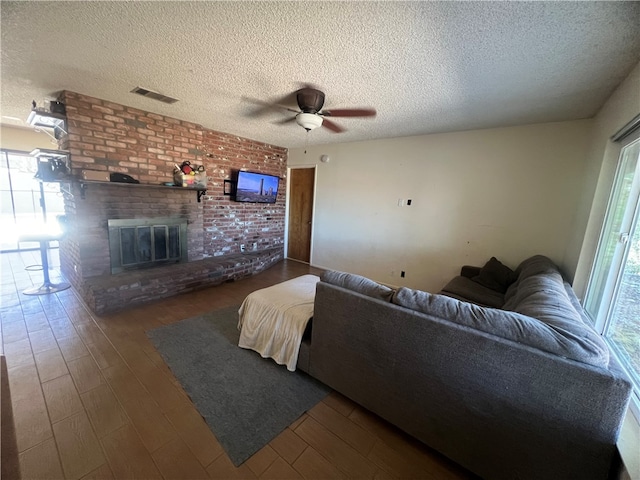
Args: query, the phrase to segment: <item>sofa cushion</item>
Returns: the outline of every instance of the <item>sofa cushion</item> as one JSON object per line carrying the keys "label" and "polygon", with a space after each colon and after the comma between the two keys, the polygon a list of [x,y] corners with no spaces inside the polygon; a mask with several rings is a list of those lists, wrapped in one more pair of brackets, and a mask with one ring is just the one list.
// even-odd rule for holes
{"label": "sofa cushion", "polygon": [[516,280],[515,272],[503,264],[493,256],[481,269],[477,276],[472,277],[472,280],[486,287],[501,293],[505,293],[510,284]]}
{"label": "sofa cushion", "polygon": [[520,281],[533,275],[559,273],[559,271],[557,267],[549,258],[542,255],[535,255],[521,262],[515,271],[516,281],[510,285],[505,294],[505,304],[509,304],[512,298],[518,290]]}
{"label": "sofa cushion", "polygon": [[540,255],[535,255],[525,260],[517,267],[515,272],[518,280],[534,275],[548,273],[559,272],[558,268],[554,262],[546,256]]}
{"label": "sofa cushion", "polygon": [[[564,290],[563,284],[563,280],[559,272],[556,270],[537,274],[529,275],[521,275],[515,284],[516,288],[510,287],[505,297],[505,303],[503,308],[507,310],[518,311],[523,305],[527,305],[526,301],[532,296],[538,293],[546,292],[545,297],[535,297],[538,303],[546,301],[558,304],[559,300],[565,296],[558,297],[554,297],[554,294],[558,294],[559,290]],[[526,309],[535,316],[537,312],[531,309]]]}
{"label": "sofa cushion", "polygon": [[562,333],[562,337],[592,350],[602,357],[602,364],[608,364],[609,356],[609,350],[603,338],[589,325],[585,323],[583,315],[576,307],[567,293],[567,286],[559,272],[543,273],[528,276],[519,281],[518,288],[504,308],[518,313],[536,318],[555,330]]}
{"label": "sofa cushion", "polygon": [[555,322],[544,322],[518,312],[483,307],[441,295],[401,287],[393,296],[392,303],[436,317],[442,320],[457,323],[477,330],[587,364],[606,368],[609,360],[607,347],[596,333],[583,324],[579,325],[569,321],[564,322],[558,317]]}
{"label": "sofa cushion", "polygon": [[335,271],[326,271],[322,276],[322,281],[354,291],[370,297],[377,298],[386,301],[391,301],[394,291],[393,289],[362,276],[345,272]]}
{"label": "sofa cushion", "polygon": [[463,276],[457,276],[445,285],[440,294],[455,298],[459,300],[471,302],[483,306],[501,308],[504,303],[504,295],[497,291],[486,287],[474,281],[470,278]]}

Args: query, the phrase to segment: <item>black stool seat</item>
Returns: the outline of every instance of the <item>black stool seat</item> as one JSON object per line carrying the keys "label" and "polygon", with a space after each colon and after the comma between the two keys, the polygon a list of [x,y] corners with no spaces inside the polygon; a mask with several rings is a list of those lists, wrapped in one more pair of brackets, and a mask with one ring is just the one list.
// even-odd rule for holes
{"label": "black stool seat", "polygon": [[66,283],[53,284],[50,280],[49,273],[48,255],[47,253],[49,241],[60,240],[63,235],[61,234],[43,233],[32,233],[20,235],[19,240],[21,242],[36,242],[40,243],[40,248],[44,279],[44,283],[38,287],[32,287],[25,290],[22,293],[26,295],[39,295],[50,294],[70,288],[70,284]]}

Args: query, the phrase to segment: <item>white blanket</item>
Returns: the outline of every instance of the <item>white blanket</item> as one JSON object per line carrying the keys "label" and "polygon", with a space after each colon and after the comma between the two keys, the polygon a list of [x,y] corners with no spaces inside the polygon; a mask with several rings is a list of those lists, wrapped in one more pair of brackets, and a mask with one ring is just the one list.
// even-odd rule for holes
{"label": "white blanket", "polygon": [[281,365],[286,365],[289,371],[295,371],[302,337],[307,324],[313,315],[316,284],[321,278],[314,275],[304,275],[267,288],[255,291],[247,296],[240,307],[238,328],[240,332],[239,347],[254,350],[266,358],[271,358]]}

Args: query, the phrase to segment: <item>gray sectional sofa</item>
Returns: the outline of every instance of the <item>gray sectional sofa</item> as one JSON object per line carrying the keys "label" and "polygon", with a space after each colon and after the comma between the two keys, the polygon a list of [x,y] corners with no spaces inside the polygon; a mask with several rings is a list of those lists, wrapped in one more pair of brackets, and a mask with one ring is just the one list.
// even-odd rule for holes
{"label": "gray sectional sofa", "polygon": [[466,267],[438,295],[405,288],[394,290],[362,277],[341,272],[326,272],[317,287],[311,333],[301,346],[298,367],[481,477],[489,479],[607,479],[618,435],[631,393],[631,384],[599,335],[590,326],[574,294],[554,264],[546,257],[536,256],[526,260],[513,272],[494,259],[481,268]]}

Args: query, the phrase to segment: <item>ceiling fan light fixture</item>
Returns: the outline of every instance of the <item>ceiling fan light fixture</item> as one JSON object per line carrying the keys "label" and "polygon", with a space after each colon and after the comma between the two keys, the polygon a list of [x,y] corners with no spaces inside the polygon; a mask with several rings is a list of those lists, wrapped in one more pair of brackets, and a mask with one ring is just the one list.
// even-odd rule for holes
{"label": "ceiling fan light fixture", "polygon": [[317,114],[307,113],[299,113],[296,117],[296,122],[306,130],[309,131],[321,126],[323,122],[323,118]]}

